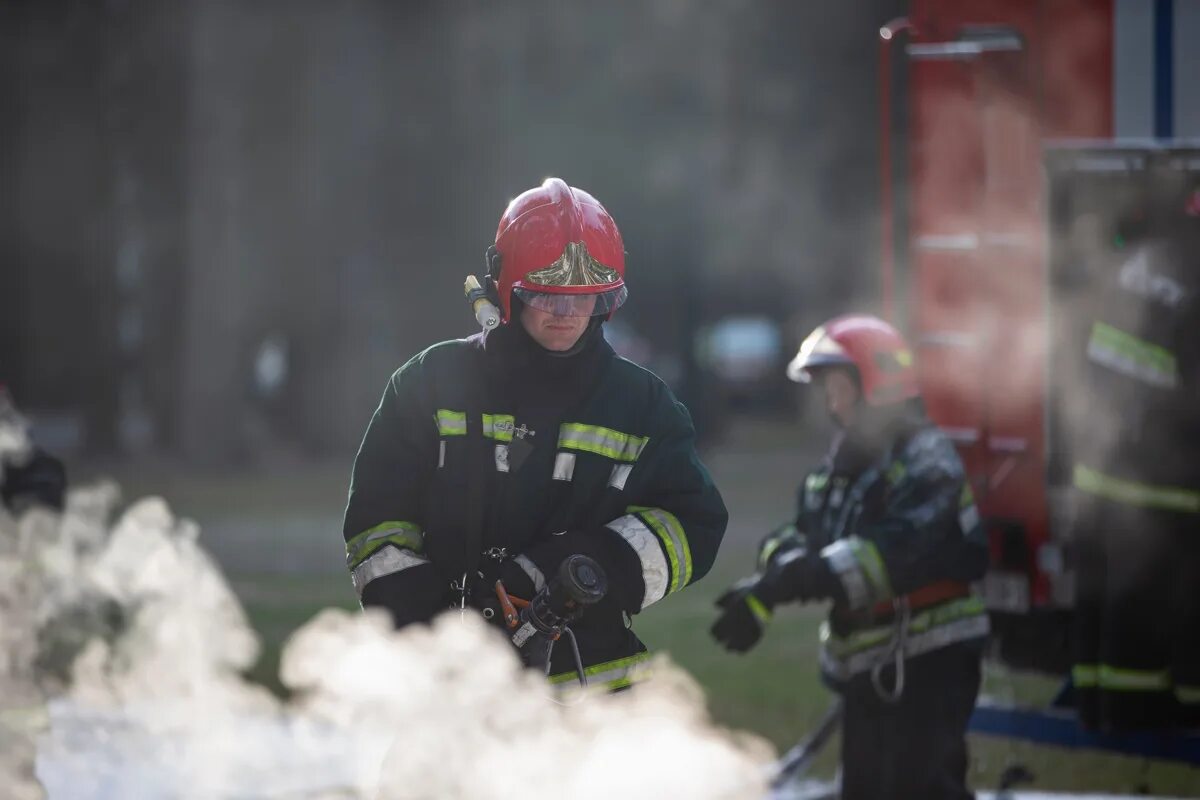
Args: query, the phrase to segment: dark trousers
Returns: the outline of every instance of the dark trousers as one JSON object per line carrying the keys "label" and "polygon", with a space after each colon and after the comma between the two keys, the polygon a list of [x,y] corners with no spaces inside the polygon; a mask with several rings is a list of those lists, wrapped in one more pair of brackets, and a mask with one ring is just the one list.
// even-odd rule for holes
{"label": "dark trousers", "polygon": [[[968,757],[965,733],[980,685],[981,644],[956,644],[910,660],[906,665],[904,693],[895,704],[879,699],[868,675],[858,676],[845,688],[842,740],[842,800],[969,800],[975,796],[966,786]],[[885,684],[891,686],[894,679],[890,667],[884,674]]]}
{"label": "dark trousers", "polygon": [[1096,669],[1095,685],[1076,686],[1081,719],[1088,727],[1110,730],[1169,727],[1180,722],[1180,710],[1172,685],[1196,663],[1178,645],[1190,636],[1188,629],[1197,616],[1187,605],[1197,592],[1184,545],[1194,537],[1195,516],[1142,508],[1093,497],[1085,501],[1078,534],[1077,588],[1075,618],[1075,663]]}

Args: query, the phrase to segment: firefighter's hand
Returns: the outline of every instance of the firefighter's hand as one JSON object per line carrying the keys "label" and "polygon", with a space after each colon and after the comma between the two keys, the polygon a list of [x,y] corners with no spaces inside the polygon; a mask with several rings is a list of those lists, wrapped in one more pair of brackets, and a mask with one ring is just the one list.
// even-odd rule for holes
{"label": "firefighter's hand", "polygon": [[772,606],[757,595],[761,576],[756,575],[738,582],[717,599],[716,604],[722,611],[710,631],[715,640],[730,651],[746,652],[757,644],[772,616]]}
{"label": "firefighter's hand", "polygon": [[480,610],[488,621],[504,627],[503,614],[495,588],[496,580],[500,581],[508,594],[529,601],[535,592],[533,581],[514,560],[506,558],[502,560],[488,561],[480,568],[477,580],[473,582],[469,601],[472,606]]}

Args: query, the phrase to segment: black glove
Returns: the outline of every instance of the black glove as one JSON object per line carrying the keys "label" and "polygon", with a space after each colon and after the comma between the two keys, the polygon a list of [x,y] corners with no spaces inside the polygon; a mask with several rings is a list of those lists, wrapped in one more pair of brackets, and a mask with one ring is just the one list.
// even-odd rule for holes
{"label": "black glove", "polygon": [[729,651],[746,652],[757,644],[772,616],[773,604],[766,603],[756,594],[763,576],[755,575],[737,582],[716,600],[716,604],[722,611],[710,630],[712,636]]}
{"label": "black glove", "polygon": [[476,579],[471,582],[469,600],[471,606],[481,611],[486,620],[505,628],[502,609],[495,589],[495,583],[499,579],[508,594],[526,600],[531,600],[536,591],[532,580],[524,570],[511,558],[499,558],[485,558],[478,569]]}
{"label": "black glove", "polygon": [[711,629],[712,636],[729,650],[745,652],[757,644],[771,618],[775,606],[782,602],[811,600],[833,596],[837,580],[822,558],[809,554],[802,548],[794,548],[771,559],[767,569],[735,584],[715,602],[722,612]]}

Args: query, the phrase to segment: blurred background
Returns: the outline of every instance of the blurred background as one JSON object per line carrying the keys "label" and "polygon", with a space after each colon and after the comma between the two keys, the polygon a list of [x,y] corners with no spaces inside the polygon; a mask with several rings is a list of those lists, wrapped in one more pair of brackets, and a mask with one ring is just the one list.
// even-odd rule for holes
{"label": "blurred background", "polygon": [[[322,605],[357,605],[343,562],[341,516],[352,458],[387,376],[413,354],[436,341],[471,334],[476,326],[460,291],[465,274],[478,273],[508,199],[553,174],[594,194],[611,211],[626,241],[630,300],[606,329],[616,349],[667,379],[694,414],[707,461],[732,512],[726,544],[710,578],[644,615],[639,631],[698,677],[717,719],[789,746],[817,720],[830,699],[815,677],[818,609],[785,611],[766,645],[749,660],[720,653],[707,639],[712,597],[749,568],[757,540],[793,513],[794,488],[825,442],[822,414],[782,374],[801,337],[822,320],[847,310],[878,311],[880,243],[878,29],[910,5],[899,0],[857,0],[853,3],[649,0],[596,3],[397,2],[348,0],[157,2],[153,0],[7,0],[0,7],[0,379],[32,422],[33,439],[66,462],[72,482],[115,478],[127,499],[157,493],[201,525],[201,542],[217,556],[267,645],[254,677],[281,691],[275,672],[280,643]],[[1180,795],[1199,782],[1194,770],[1119,756],[1075,755],[975,737],[973,774],[982,787],[1016,764],[1031,766],[1044,788],[1154,789]],[[1057,684],[996,669],[989,674],[989,691],[1011,698],[1046,701]],[[903,131],[904,102],[896,101],[894,123]]]}
{"label": "blurred background", "polygon": [[473,324],[459,290],[466,272],[477,272],[507,199],[553,174],[590,191],[610,208],[628,244],[632,299],[611,328],[618,344],[669,379],[713,435],[736,413],[775,413],[792,404],[780,368],[796,336],[793,322],[813,323],[873,287],[876,240],[876,28],[903,4],[870,0],[820,10],[808,3],[680,2],[521,5],[360,2],[5,2],[3,9],[3,283],[0,287],[0,377],[35,417],[46,446],[83,456],[173,455],[194,464],[254,464],[280,449],[309,457],[351,454],[387,374],[432,341],[468,334]]}

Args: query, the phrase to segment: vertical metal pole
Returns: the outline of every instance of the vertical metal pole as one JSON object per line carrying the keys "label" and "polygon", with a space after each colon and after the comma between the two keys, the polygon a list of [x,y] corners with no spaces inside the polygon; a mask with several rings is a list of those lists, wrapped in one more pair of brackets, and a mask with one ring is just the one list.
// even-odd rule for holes
{"label": "vertical metal pole", "polygon": [[881,211],[881,298],[883,317],[889,321],[895,323],[895,267],[894,208],[892,178],[893,171],[891,151],[892,121],[891,43],[898,33],[907,30],[915,33],[914,25],[906,18],[896,18],[879,29],[880,46],[879,57],[879,128]]}

